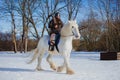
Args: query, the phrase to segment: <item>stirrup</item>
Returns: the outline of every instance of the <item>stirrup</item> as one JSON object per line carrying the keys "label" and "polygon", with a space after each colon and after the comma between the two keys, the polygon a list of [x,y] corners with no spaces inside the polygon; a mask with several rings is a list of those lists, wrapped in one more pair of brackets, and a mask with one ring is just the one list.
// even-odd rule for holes
{"label": "stirrup", "polygon": [[49,45],[49,49],[50,51],[54,51],[54,45]]}
{"label": "stirrup", "polygon": [[50,42],[49,49],[50,51],[54,51],[55,41],[56,40],[51,40]]}

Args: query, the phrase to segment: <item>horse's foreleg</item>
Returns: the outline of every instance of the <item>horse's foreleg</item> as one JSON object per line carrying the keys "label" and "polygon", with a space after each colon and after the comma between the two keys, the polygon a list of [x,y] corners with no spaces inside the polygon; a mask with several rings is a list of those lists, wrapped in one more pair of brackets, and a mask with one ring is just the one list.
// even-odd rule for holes
{"label": "horse's foreleg", "polygon": [[36,69],[36,70],[40,70],[38,71],[43,70],[41,67],[41,63],[44,52],[45,51],[40,51],[39,54],[38,59],[38,63]]}
{"label": "horse's foreleg", "polygon": [[55,70],[56,70],[56,66],[53,62],[51,58],[52,58],[52,55],[50,53],[47,57],[47,61],[52,69]]}
{"label": "horse's foreleg", "polygon": [[66,53],[64,55],[64,60],[66,68],[66,73],[69,74],[74,74],[74,72],[70,67],[69,58],[70,60],[70,54]]}

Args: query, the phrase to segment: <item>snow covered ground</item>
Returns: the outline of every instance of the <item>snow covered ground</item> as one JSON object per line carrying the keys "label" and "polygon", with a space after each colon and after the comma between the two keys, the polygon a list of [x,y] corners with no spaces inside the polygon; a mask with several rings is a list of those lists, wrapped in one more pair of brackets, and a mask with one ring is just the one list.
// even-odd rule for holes
{"label": "snow covered ground", "polygon": [[[0,80],[120,80],[120,60],[118,60],[102,61],[98,58],[100,58],[100,56],[99,52],[72,52],[70,61],[72,69],[76,72],[75,73],[74,75],[66,75],[64,71],[61,73],[56,72],[50,69],[48,63],[46,61],[46,54],[44,57],[42,62],[42,66],[44,70],[45,71],[36,71],[34,70],[36,66],[37,62],[35,61],[31,64],[26,64],[26,62],[28,59],[28,54],[15,54],[11,52],[0,52]],[[56,56],[53,59],[57,65],[61,65],[63,61],[62,57]]]}

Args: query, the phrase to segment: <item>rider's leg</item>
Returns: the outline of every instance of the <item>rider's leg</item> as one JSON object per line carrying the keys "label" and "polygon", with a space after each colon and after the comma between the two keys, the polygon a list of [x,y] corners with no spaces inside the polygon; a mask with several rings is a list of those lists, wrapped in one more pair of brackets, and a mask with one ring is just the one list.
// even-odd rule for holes
{"label": "rider's leg", "polygon": [[55,39],[55,35],[56,37],[55,33],[52,33],[50,37],[50,44],[49,49],[50,51],[54,51]]}
{"label": "rider's leg", "polygon": [[58,44],[60,39],[60,33],[57,33],[55,39],[55,43]]}
{"label": "rider's leg", "polygon": [[50,45],[54,45],[55,43],[55,33],[52,33],[50,37]]}

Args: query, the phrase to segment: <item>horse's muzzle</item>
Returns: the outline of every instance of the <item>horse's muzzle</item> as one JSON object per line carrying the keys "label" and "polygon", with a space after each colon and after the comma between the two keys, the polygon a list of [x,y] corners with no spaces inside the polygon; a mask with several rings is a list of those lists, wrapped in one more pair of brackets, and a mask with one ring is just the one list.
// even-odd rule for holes
{"label": "horse's muzzle", "polygon": [[80,39],[80,36],[76,35],[75,34],[75,39]]}

